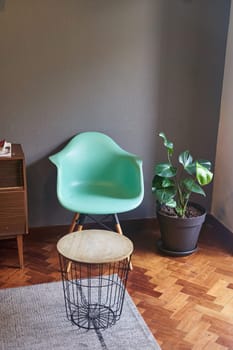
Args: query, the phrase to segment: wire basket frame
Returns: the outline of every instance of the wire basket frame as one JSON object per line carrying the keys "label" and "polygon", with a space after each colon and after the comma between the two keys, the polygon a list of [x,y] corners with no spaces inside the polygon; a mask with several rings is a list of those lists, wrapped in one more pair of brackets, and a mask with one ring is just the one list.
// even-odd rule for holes
{"label": "wire basket frame", "polygon": [[113,325],[118,321],[121,315],[124,301],[125,291],[130,265],[130,258],[111,263],[97,264],[74,262],[60,254],[59,257],[62,278],[65,304],[67,318],[74,324],[81,328],[90,329],[104,329]]}

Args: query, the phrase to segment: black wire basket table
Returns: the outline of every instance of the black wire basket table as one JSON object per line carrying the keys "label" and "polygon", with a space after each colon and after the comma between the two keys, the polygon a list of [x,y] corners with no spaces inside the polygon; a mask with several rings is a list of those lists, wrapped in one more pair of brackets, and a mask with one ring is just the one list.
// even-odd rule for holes
{"label": "black wire basket table", "polygon": [[130,268],[130,260],[133,249],[133,243],[126,237],[117,233],[105,230],[84,230],[70,233],[60,239],[57,244],[57,248],[59,257],[63,286],[65,305],[67,318],[74,324],[81,328],[90,329],[104,329],[113,325],[119,320],[121,315],[124,301],[125,291],[128,275]]}

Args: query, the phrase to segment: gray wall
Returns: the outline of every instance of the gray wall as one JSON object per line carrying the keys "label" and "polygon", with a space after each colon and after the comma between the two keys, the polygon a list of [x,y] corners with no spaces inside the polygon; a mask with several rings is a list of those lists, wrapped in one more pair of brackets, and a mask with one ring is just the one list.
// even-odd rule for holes
{"label": "gray wall", "polygon": [[[214,160],[218,122],[227,29],[230,1],[223,0],[47,0],[6,0],[5,5],[0,11],[0,137],[23,145],[27,164],[29,210],[30,226],[43,226],[68,223],[72,215],[57,204],[55,189],[56,175],[55,169],[47,157],[58,150],[76,133],[89,130],[97,130],[109,134],[124,148],[142,157],[144,164],[145,198],[140,208],[121,216],[127,218],[150,217],[154,215],[154,202],[151,191],[154,162],[163,158],[164,153],[156,134],[162,129],[177,145],[177,151],[189,148],[194,154]],[[210,198],[204,203],[210,206]]]}

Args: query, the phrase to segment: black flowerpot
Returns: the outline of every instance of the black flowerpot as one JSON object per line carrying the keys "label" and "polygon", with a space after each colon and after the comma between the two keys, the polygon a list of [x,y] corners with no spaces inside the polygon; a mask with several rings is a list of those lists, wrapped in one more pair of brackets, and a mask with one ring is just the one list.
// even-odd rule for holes
{"label": "black flowerpot", "polygon": [[196,204],[192,203],[192,206],[195,206],[200,211],[201,215],[199,216],[188,218],[182,218],[170,216],[167,215],[158,211],[157,214],[161,235],[161,239],[158,243],[158,246],[161,251],[167,254],[172,255],[179,256],[191,254],[197,250],[197,244],[201,228],[205,220],[206,215],[206,211],[200,206]]}

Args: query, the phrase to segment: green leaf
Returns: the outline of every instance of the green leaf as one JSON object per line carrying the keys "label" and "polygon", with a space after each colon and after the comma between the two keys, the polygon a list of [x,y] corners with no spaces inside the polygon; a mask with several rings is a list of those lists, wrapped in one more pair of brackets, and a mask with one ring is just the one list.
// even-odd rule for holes
{"label": "green leaf", "polygon": [[174,150],[173,143],[167,140],[166,135],[162,132],[160,132],[159,135],[162,139],[163,137],[164,145],[167,149],[168,152],[171,157],[172,155]]}
{"label": "green leaf", "polygon": [[168,178],[173,177],[176,175],[177,169],[170,164],[168,163],[159,163],[161,164],[157,164],[155,168],[155,174],[160,176]]}
{"label": "green leaf", "polygon": [[192,162],[194,163],[190,163],[187,167],[186,165],[185,171],[186,169],[187,173],[191,175],[195,175],[196,173],[196,162]]}
{"label": "green leaf", "polygon": [[[172,180],[166,179],[157,175],[155,175],[152,182],[152,191],[155,195],[158,201],[162,204],[164,204],[170,206],[175,207],[176,203],[174,199],[173,199],[176,195],[176,189]],[[171,186],[170,187],[167,185],[171,184]]]}
{"label": "green leaf", "polygon": [[161,177],[157,175],[155,175],[152,181],[152,192],[156,192],[159,189],[163,188],[162,184],[164,179],[164,178]]}
{"label": "green leaf", "polygon": [[207,168],[200,164],[201,163],[196,162],[196,176],[198,183],[202,186],[209,184],[212,180],[213,176],[213,173],[207,169]]}
{"label": "green leaf", "polygon": [[209,170],[211,170],[211,167],[212,165],[210,161],[206,160],[198,159],[200,160],[197,160],[198,163]]}
{"label": "green leaf", "polygon": [[189,166],[191,164],[192,164],[193,159],[190,153],[188,152],[190,151],[186,151],[182,152],[179,156],[179,161],[184,167],[185,168]]}
{"label": "green leaf", "polygon": [[199,160],[197,161],[196,161],[188,165],[185,169],[190,175],[195,175],[196,177],[196,169],[197,171],[196,164],[198,163],[208,170],[212,169],[211,168],[211,162],[210,162],[206,160]]}
{"label": "green leaf", "polygon": [[163,188],[170,187],[176,186],[175,185],[175,183],[173,179],[169,178],[163,178],[162,185]]}
{"label": "green leaf", "polygon": [[182,181],[184,188],[185,186],[186,191],[191,193],[192,192],[203,195],[204,197],[205,195],[205,193],[203,189],[196,183],[194,179],[190,178],[187,178],[183,180],[183,183]]}
{"label": "green leaf", "polygon": [[170,187],[174,187],[175,185],[174,181],[173,180],[169,178],[165,178],[157,175],[155,175],[152,181],[152,190],[153,192],[159,189],[165,189]]}
{"label": "green leaf", "polygon": [[174,188],[168,188],[164,189],[159,189],[155,191],[155,195],[158,201],[162,204],[168,205],[170,206],[175,204],[176,203],[174,199],[173,198],[175,197],[176,193],[176,189]]}
{"label": "green leaf", "polygon": [[166,206],[173,208],[176,208],[177,204],[175,200],[172,198],[168,201],[166,201]]}

